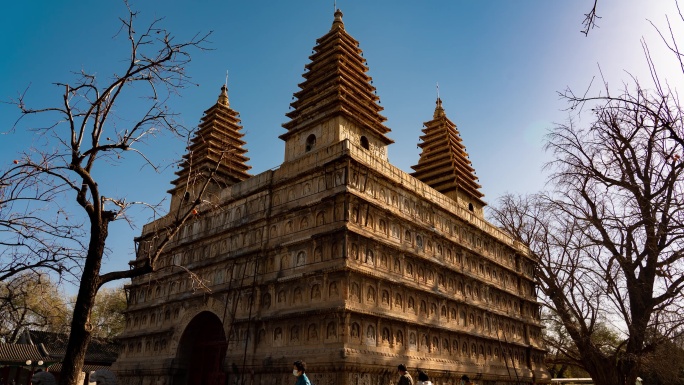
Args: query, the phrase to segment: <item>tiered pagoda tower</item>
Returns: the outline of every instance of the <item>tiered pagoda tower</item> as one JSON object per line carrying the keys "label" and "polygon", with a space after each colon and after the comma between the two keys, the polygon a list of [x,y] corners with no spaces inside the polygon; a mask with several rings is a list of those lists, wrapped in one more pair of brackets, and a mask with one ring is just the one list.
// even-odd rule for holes
{"label": "tiered pagoda tower", "polygon": [[391,131],[383,123],[387,119],[379,113],[384,109],[376,102],[380,99],[375,93],[376,89],[371,83],[372,79],[366,73],[368,69],[358,42],[345,31],[341,10],[337,10],[331,30],[318,40],[310,57],[311,62],[305,66],[307,71],[303,76],[306,80],[299,85],[300,91],[293,95],[298,99],[291,104],[292,111],[286,114],[291,120],[283,125],[288,131],[279,137],[286,142],[285,161],[290,161],[314,149],[328,146],[348,139],[382,159],[387,160],[387,145],[394,142],[385,135]]}
{"label": "tiered pagoda tower", "polygon": [[192,201],[197,198],[198,192],[209,177],[209,187],[204,196],[205,199],[234,184],[245,180],[251,176],[247,172],[251,167],[246,164],[249,159],[244,154],[248,151],[243,148],[245,142],[241,139],[244,135],[240,124],[239,113],[230,107],[227,84],[222,87],[216,104],[205,111],[197,130],[193,136],[177,172],[177,178],[171,183],[175,186],[168,191],[172,196],[172,212],[184,201]]}
{"label": "tiered pagoda tower", "polygon": [[483,215],[482,209],[487,204],[480,199],[484,196],[479,190],[480,186],[472,165],[455,124],[447,117],[442,105],[442,100],[438,96],[432,120],[424,123],[423,134],[420,138],[422,142],[418,145],[422,150],[418,164],[412,167],[415,171],[411,175],[472,211],[477,212],[479,216]]}
{"label": "tiered pagoda tower", "polygon": [[[122,385],[157,385],[292,384],[292,362],[306,360],[310,377],[315,385],[389,385],[397,382],[397,364],[426,369],[435,385],[457,385],[463,373],[488,385],[539,382],[549,378],[542,365],[541,329],[533,276],[535,262],[526,249],[482,217],[482,195],[454,124],[447,119],[439,101],[433,121],[427,122],[421,145],[423,152],[413,176],[390,164],[386,147],[392,143],[357,41],[345,31],[341,11],[336,11],[331,30],[318,40],[285,126],[285,159],[279,168],[248,177],[236,118],[221,102],[207,111],[198,134],[204,141],[193,141],[172,193],[180,200],[193,164],[216,171],[217,187],[210,204],[205,204],[164,251],[154,273],[131,280],[123,344],[124,348],[114,368]],[[133,267],[144,263],[150,249],[154,250],[159,233],[175,218],[171,215],[144,226]],[[226,148],[236,155],[229,163],[216,162]]]}

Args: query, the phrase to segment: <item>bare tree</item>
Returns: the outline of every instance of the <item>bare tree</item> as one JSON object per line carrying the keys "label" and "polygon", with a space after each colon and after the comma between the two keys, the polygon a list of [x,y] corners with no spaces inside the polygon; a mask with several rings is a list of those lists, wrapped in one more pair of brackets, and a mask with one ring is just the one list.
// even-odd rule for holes
{"label": "bare tree", "polygon": [[[141,275],[153,270],[163,247],[170,242],[184,223],[193,217],[212,176],[204,174],[204,183],[193,187],[194,199],[179,207],[176,214],[167,218],[152,251],[146,254],[146,261],[135,268],[101,274],[100,270],[111,222],[126,218],[127,209],[137,203],[106,195],[96,178],[103,170],[116,165],[112,161],[134,153],[143,162],[157,168],[138,146],[161,131],[181,136],[188,136],[188,131],[174,120],[175,115],[169,111],[167,101],[190,83],[185,71],[192,50],[204,50],[208,35],[197,35],[186,41],[179,42],[166,30],[160,27],[161,19],[155,20],[146,29],[136,30],[134,24],[137,14],[129,8],[127,17],[121,19],[122,28],[119,34],[128,40],[130,50],[122,71],[100,85],[102,79],[82,70],[71,83],[56,83],[62,89],[62,105],[40,108],[27,107],[24,94],[13,102],[20,108],[23,118],[17,124],[23,124],[32,116],[47,117],[51,123],[36,129],[55,150],[50,152],[40,149],[27,150],[16,163],[15,171],[35,186],[40,193],[61,192],[73,197],[84,215],[84,252],[78,292],[74,306],[69,338],[60,383],[64,385],[77,385],[78,374],[82,371],[84,356],[92,334],[91,315],[99,288],[107,282]],[[124,120],[116,110],[123,100],[136,96],[136,110],[128,111]],[[136,111],[142,111],[135,119]]]}
{"label": "bare tree", "polygon": [[[589,118],[591,122],[586,128],[578,125],[574,119],[553,129],[547,137],[547,147],[556,159],[549,164],[551,192],[524,196],[504,196],[494,214],[495,221],[528,245],[539,260],[537,278],[547,304],[555,313],[573,343],[564,347],[564,355],[585,369],[597,384],[632,384],[660,347],[680,337],[684,320],[684,194],[684,116],[677,92],[659,77],[646,44],[642,42],[654,86],[648,90],[635,79],[616,94],[604,80],[600,93],[593,95],[588,92],[578,95],[568,89],[560,95],[569,102],[571,111],[583,119]],[[669,34],[660,34],[680,65],[683,61],[668,19]],[[606,344],[606,339],[601,337],[606,324],[620,333],[617,344]]]}
{"label": "bare tree", "polygon": [[[589,109],[594,121],[585,129],[572,122],[557,126],[548,136],[547,147],[556,157],[549,166],[553,171],[550,181],[555,188],[552,193],[523,197],[503,197],[494,219],[529,246],[539,259],[538,280],[550,307],[556,311],[576,350],[578,363],[590,373],[596,384],[634,383],[645,358],[662,342],[675,337],[673,333],[684,325],[682,290],[684,283],[684,160],[682,109],[674,94],[659,88],[650,93],[636,82],[634,90],[625,89],[620,95],[612,96],[606,86],[604,96],[592,98],[578,97],[570,92],[564,94],[574,109]],[[601,345],[597,337],[598,327],[605,323],[613,324],[625,336],[617,347]],[[657,331],[658,338],[646,338],[649,331]]]}

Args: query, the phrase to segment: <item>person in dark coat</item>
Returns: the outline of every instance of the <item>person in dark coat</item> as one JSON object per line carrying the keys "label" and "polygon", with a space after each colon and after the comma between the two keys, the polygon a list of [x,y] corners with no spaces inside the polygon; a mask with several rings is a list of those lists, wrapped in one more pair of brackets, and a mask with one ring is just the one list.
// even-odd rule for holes
{"label": "person in dark coat", "polygon": [[409,373],[408,374],[407,369],[404,364],[400,364],[399,366],[398,364],[398,370],[400,374],[400,377],[397,383],[397,385],[413,385],[413,380]]}
{"label": "person in dark coat", "polygon": [[418,377],[418,381],[417,385],[430,385],[432,384],[429,379],[429,376],[421,369],[417,369],[418,374],[417,379]]}
{"label": "person in dark coat", "polygon": [[421,381],[426,382],[424,381],[429,381],[429,377],[428,376],[422,369],[419,369],[417,370],[418,374],[418,380]]}

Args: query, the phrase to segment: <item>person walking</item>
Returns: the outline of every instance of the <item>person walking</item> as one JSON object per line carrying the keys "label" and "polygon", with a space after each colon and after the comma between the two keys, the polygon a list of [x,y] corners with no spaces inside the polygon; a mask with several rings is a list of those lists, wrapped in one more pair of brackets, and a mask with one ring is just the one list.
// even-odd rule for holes
{"label": "person walking", "polygon": [[431,381],[429,380],[429,376],[421,369],[417,369],[418,375],[417,377],[418,379],[417,385],[432,385]]}
{"label": "person walking", "polygon": [[398,365],[398,370],[400,374],[400,377],[397,383],[397,385],[413,385],[413,380],[411,376],[407,371],[407,367],[403,364],[399,364],[401,365]]}
{"label": "person walking", "polygon": [[305,373],[306,371],[306,363],[302,361],[298,360],[293,363],[293,374],[297,379],[295,385],[311,385],[310,381]]}

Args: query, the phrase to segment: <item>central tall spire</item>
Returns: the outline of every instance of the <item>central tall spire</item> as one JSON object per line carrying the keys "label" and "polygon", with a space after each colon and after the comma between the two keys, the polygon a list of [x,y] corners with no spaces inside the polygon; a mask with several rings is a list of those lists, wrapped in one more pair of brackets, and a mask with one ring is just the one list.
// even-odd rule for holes
{"label": "central tall spire", "polygon": [[382,123],[387,119],[378,112],[384,110],[378,103],[379,98],[375,93],[376,89],[372,84],[372,78],[365,74],[368,70],[358,42],[346,32],[341,11],[336,9],[330,31],[319,39],[310,58],[311,62],[305,66],[304,81],[298,85],[300,90],[293,95],[297,100],[291,103],[293,110],[286,114],[291,120],[282,126],[289,131],[279,137],[287,142],[286,149],[286,160],[291,160],[313,149],[310,145],[304,146],[305,137],[308,142],[313,135],[315,142],[320,147],[347,139],[367,149],[371,149],[382,156],[386,154],[385,147],[394,142],[385,135],[391,130]]}

